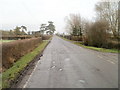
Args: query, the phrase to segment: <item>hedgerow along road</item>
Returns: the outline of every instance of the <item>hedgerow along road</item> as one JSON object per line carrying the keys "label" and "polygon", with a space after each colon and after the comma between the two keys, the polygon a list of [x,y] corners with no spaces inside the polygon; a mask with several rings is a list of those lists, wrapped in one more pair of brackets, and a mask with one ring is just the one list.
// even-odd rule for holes
{"label": "hedgerow along road", "polygon": [[106,53],[95,51],[88,49],[86,49],[76,45],[64,40],[57,36],[53,36],[53,38],[51,42],[47,47],[44,52],[39,62],[37,62],[36,66],[32,73],[29,77],[28,79],[23,86],[22,85],[22,81],[21,83],[20,87],[21,85],[24,88],[117,88],[118,86],[118,55],[114,53]]}

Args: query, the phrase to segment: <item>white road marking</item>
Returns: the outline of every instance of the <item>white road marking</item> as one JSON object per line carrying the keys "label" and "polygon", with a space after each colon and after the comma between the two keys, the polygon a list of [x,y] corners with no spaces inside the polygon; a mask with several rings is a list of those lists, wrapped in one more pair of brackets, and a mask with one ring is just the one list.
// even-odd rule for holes
{"label": "white road marking", "polygon": [[[104,60],[109,62],[113,64],[116,64],[114,63],[118,61],[114,61],[114,62],[111,60],[106,60],[104,59]],[[102,56],[98,55],[99,58],[103,58]]]}
{"label": "white road marking", "polygon": [[28,79],[23,87],[24,88],[26,88],[27,85],[31,78],[31,77],[36,69],[38,65],[40,62],[40,60],[39,60],[36,65]]}

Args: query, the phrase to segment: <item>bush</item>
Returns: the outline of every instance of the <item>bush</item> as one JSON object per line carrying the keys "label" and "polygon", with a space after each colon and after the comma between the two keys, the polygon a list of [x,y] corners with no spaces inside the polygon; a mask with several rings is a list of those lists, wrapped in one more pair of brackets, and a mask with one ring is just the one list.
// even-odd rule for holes
{"label": "bush", "polygon": [[82,37],[80,36],[73,36],[72,35],[71,40],[78,41],[82,41]]}
{"label": "bush", "polygon": [[108,38],[109,34],[107,33],[108,27],[108,23],[107,23],[103,21],[98,21],[94,23],[93,23],[89,29],[87,34],[85,43],[88,43],[88,45],[98,47],[102,47],[107,45]]}
{"label": "bush", "polygon": [[60,36],[70,40],[77,41],[82,41],[82,37],[80,36],[75,36],[67,35],[63,35],[65,36]]}
{"label": "bush", "polygon": [[111,48],[119,49],[120,47],[120,42],[116,41],[108,41],[107,45],[103,47],[110,49]]}
{"label": "bush", "polygon": [[68,35],[64,35],[63,37],[67,39],[72,40],[72,36]]}
{"label": "bush", "polygon": [[[116,40],[107,40],[107,42],[106,42],[100,46],[100,47],[108,49],[112,49],[112,48],[116,49],[120,49],[120,42],[119,42]],[[84,36],[83,39],[83,44],[87,46],[89,45],[89,46],[93,46],[91,45],[90,45],[89,41],[88,37]]]}
{"label": "bush", "polygon": [[32,39],[19,40],[7,43],[3,43],[2,46],[2,67],[7,69],[11,66],[13,66],[11,65],[19,59],[19,58],[32,50],[36,47],[38,46],[38,44],[42,42],[42,39],[40,38],[30,38]]}
{"label": "bush", "polygon": [[87,46],[88,46],[88,37],[84,36],[83,37],[83,44]]}
{"label": "bush", "polygon": [[53,36],[49,35],[42,35],[42,40],[47,40],[51,38]]}

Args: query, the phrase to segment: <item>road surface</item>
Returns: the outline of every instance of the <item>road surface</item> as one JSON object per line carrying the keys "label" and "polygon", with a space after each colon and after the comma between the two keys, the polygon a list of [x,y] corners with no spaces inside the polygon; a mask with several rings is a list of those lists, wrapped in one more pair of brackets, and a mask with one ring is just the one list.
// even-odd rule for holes
{"label": "road surface", "polygon": [[44,52],[43,56],[42,56],[40,61],[37,64],[34,70],[27,81],[25,83],[23,87],[26,88],[117,88],[118,86],[118,58],[117,54],[109,53],[104,53],[95,51],[88,49],[83,48],[79,46],[75,45],[56,36],[53,36],[53,38],[51,42],[47,47]]}

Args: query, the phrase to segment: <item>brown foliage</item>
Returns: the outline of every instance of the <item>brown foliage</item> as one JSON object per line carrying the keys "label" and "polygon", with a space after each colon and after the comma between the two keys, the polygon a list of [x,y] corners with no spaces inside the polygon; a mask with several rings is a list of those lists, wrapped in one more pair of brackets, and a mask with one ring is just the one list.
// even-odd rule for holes
{"label": "brown foliage", "polygon": [[82,37],[80,36],[73,36],[72,35],[71,40],[78,41],[82,41]]}
{"label": "brown foliage", "polygon": [[47,40],[51,38],[53,36],[49,35],[42,35],[42,40]]}
{"label": "brown foliage", "polygon": [[31,39],[19,40],[7,43],[2,43],[2,65],[4,68],[8,68],[22,56],[34,49],[36,47],[37,47],[40,42],[42,42],[42,39],[40,38],[33,38]]}
{"label": "brown foliage", "polygon": [[102,47],[106,45],[107,43],[108,38],[109,34],[107,30],[108,30],[108,23],[103,21],[98,21],[94,23],[93,23],[89,29],[88,34],[87,32],[86,40],[88,40],[87,43],[88,41],[88,45],[90,45],[98,47]]}
{"label": "brown foliage", "polygon": [[87,36],[83,36],[83,41],[84,45],[86,45],[87,47],[88,43],[88,37]]}
{"label": "brown foliage", "polygon": [[63,35],[65,36],[60,36],[66,38],[70,40],[77,41],[82,41],[82,36],[75,36],[67,35]]}
{"label": "brown foliage", "polygon": [[120,48],[120,42],[118,41],[109,40],[106,46],[104,47],[107,48],[114,48],[119,50]]}

